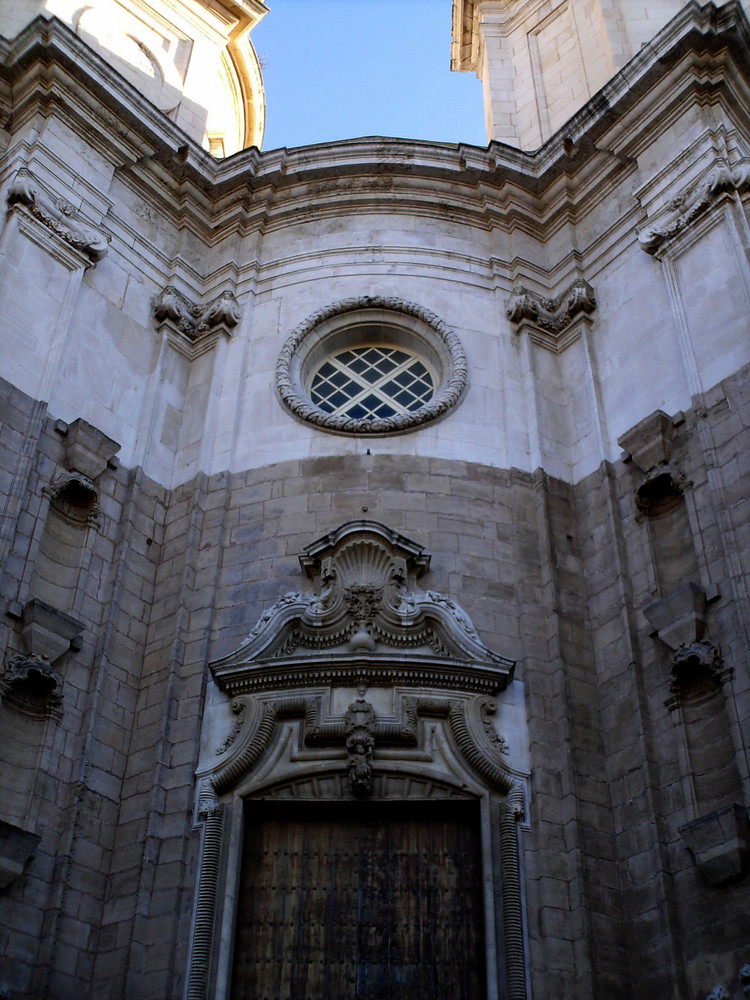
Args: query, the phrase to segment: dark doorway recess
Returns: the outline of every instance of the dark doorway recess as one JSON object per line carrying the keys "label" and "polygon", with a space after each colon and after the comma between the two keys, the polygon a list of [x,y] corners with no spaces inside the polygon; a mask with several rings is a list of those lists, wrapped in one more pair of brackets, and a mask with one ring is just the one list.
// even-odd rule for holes
{"label": "dark doorway recess", "polygon": [[244,848],[235,943],[232,1000],[481,1000],[486,996],[482,880],[478,802],[454,801],[447,803],[266,804],[250,801],[246,806]]}

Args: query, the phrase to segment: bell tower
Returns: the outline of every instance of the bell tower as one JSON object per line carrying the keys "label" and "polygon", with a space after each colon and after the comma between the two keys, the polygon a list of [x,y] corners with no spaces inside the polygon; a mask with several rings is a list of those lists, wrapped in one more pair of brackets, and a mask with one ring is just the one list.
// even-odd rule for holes
{"label": "bell tower", "polygon": [[576,112],[684,6],[683,0],[654,0],[647,5],[625,0],[453,0],[452,70],[475,72],[483,83],[488,141],[497,140],[529,151],[539,147]]}

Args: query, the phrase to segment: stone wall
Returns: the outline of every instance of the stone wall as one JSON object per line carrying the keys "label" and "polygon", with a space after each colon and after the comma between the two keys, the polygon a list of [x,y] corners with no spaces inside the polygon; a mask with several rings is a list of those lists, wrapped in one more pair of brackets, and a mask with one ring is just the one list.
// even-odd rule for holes
{"label": "stone wall", "polygon": [[[644,477],[632,461],[604,465],[575,488],[546,476],[413,457],[373,454],[285,463],[241,474],[203,476],[167,494],[136,471],[107,467],[95,481],[101,501],[97,521],[85,530],[88,557],[72,608],[80,620],[82,643],[54,664],[62,679],[60,711],[34,719],[6,700],[0,709],[8,723],[10,764],[31,777],[32,810],[9,820],[42,836],[36,855],[1,899],[9,914],[4,945],[12,988],[23,996],[71,996],[96,982],[97,995],[159,997],[180,994],[187,961],[199,842],[193,830],[196,767],[226,727],[226,698],[213,689],[205,664],[236,647],[265,607],[302,584],[297,555],[305,545],[343,522],[367,515],[423,543],[432,554],[432,568],[421,584],[460,601],[488,646],[514,659],[525,694],[529,747],[512,747],[512,760],[530,772],[530,813],[522,837],[533,996],[619,996],[706,988],[713,973],[730,978],[743,961],[746,885],[712,886],[697,867],[680,830],[701,814],[690,788],[697,780],[684,749],[685,711],[665,706],[670,697],[670,651],[641,613],[659,594],[646,517],[636,507],[634,486]],[[733,559],[748,528],[738,454],[749,431],[746,393],[740,376],[716,389],[678,422],[671,464],[684,472],[706,577],[697,581],[710,595],[705,633],[719,646],[731,673],[722,683],[734,765],[746,788],[747,667],[742,655],[748,623],[735,597],[748,582]],[[5,617],[6,659],[23,649],[18,608],[36,596],[28,588],[43,520],[50,513],[45,491],[67,465],[61,427],[37,404],[6,386],[3,441],[25,434],[25,466],[10,469],[5,484],[16,487],[2,595],[17,618]],[[8,804],[18,792],[15,770],[6,794]],[[731,447],[730,461],[715,460]]]}

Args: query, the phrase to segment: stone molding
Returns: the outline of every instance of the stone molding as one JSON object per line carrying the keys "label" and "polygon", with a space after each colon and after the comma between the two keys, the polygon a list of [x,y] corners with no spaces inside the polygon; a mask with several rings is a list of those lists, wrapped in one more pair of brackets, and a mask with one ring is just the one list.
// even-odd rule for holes
{"label": "stone molding", "polygon": [[108,253],[109,237],[100,230],[79,219],[79,212],[68,202],[43,190],[42,185],[27,168],[20,168],[9,187],[7,195],[7,203],[10,210],[21,208],[26,210],[45,227],[59,237],[72,248],[87,256],[91,265],[95,265]]}
{"label": "stone molding", "polygon": [[557,298],[546,298],[522,285],[515,286],[506,305],[506,314],[509,320],[516,328],[516,333],[527,332],[535,342],[557,354],[575,340],[580,332],[576,327],[579,320],[588,322],[597,305],[594,290],[584,279],[578,278]]}
{"label": "stone molding", "polygon": [[485,648],[468,616],[454,601],[435,591],[416,591],[416,576],[425,570],[429,558],[420,547],[377,521],[352,520],[307,548],[300,557],[301,565],[314,580],[314,594],[288,592],[263,614],[239,649],[209,665],[219,688],[233,696],[246,692],[315,685],[386,686],[416,684],[492,694],[504,689],[512,678],[514,662]]}
{"label": "stone molding", "polygon": [[651,255],[657,254],[663,246],[673,240],[705,213],[725,194],[742,194],[750,190],[750,160],[744,160],[731,168],[725,161],[718,161],[698,179],[690,183],[676,197],[669,201],[647,226],[637,231],[638,242],[643,250]]}
{"label": "stone molding", "polygon": [[[395,433],[415,428],[442,415],[458,403],[466,387],[468,376],[468,362],[459,338],[437,315],[412,302],[393,297],[365,297],[340,300],[308,316],[291,334],[282,348],[276,367],[276,388],[283,403],[298,417],[323,429],[342,433],[370,435]],[[369,312],[381,314],[378,320],[387,322],[389,313],[392,326],[397,329],[400,320],[411,318],[419,322],[418,332],[446,362],[441,383],[431,400],[414,413],[397,415],[389,418],[359,419],[327,413],[313,403],[300,379],[299,369],[319,327],[325,322],[340,318],[343,324],[350,313]]]}
{"label": "stone molding", "polygon": [[205,304],[193,302],[170,284],[161,291],[153,302],[153,313],[160,331],[165,331],[178,351],[190,359],[198,356],[213,347],[222,333],[229,338],[241,319],[241,312],[234,294],[229,290],[225,290]]}
{"label": "stone molding", "polygon": [[[372,707],[361,695],[351,703],[343,717],[320,722],[321,696],[308,697],[301,695],[267,701],[262,705],[260,719],[254,727],[250,724],[247,696],[235,699],[230,706],[239,719],[230,735],[217,752],[226,758],[216,764],[207,779],[215,795],[223,795],[236,786],[255,766],[273,742],[281,720],[298,718],[303,720],[301,743],[307,747],[346,747],[348,757],[345,766],[349,773],[353,794],[358,797],[369,796],[372,785],[372,759],[375,746],[418,747],[418,719],[422,717],[446,719],[455,744],[465,762],[487,784],[508,797],[515,789],[521,800],[514,799],[517,818],[523,815],[523,787],[499,756],[500,752],[490,739],[482,739],[476,725],[468,719],[466,700],[438,697],[402,696],[399,718],[395,721],[379,721]],[[494,715],[498,706],[494,699],[480,698],[475,713],[483,720],[487,714]]]}

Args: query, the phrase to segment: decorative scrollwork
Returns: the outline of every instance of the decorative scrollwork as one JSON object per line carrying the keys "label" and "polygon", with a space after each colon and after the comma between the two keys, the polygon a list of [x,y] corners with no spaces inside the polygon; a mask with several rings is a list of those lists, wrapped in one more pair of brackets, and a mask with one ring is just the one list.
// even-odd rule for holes
{"label": "decorative scrollwork", "polygon": [[723,193],[732,192],[742,193],[750,189],[750,161],[744,161],[733,168],[723,162],[718,162],[699,180],[690,184],[686,189],[668,203],[657,221],[638,231],[638,240],[643,250],[651,255],[655,254],[664,244],[678,236],[695,220],[705,213]]}
{"label": "decorative scrollwork", "polygon": [[77,210],[62,198],[46,195],[41,192],[39,183],[26,168],[22,168],[17,173],[8,190],[7,200],[9,208],[21,205],[36,219],[70,246],[88,256],[93,265],[106,255],[109,245],[109,238],[102,232],[79,219]]}
{"label": "decorative scrollwork", "polygon": [[170,284],[156,298],[153,306],[154,316],[159,323],[167,322],[171,324],[190,341],[196,341],[205,334],[222,329],[228,332],[238,325],[241,315],[238,303],[232,292],[228,290],[223,291],[207,304],[194,303]]}
{"label": "decorative scrollwork", "polygon": [[559,335],[581,314],[590,315],[595,309],[597,304],[593,288],[583,278],[577,278],[558,298],[544,298],[528,288],[519,285],[514,288],[506,306],[506,314],[512,323],[519,324],[524,320],[528,320],[545,332],[555,336]]}

